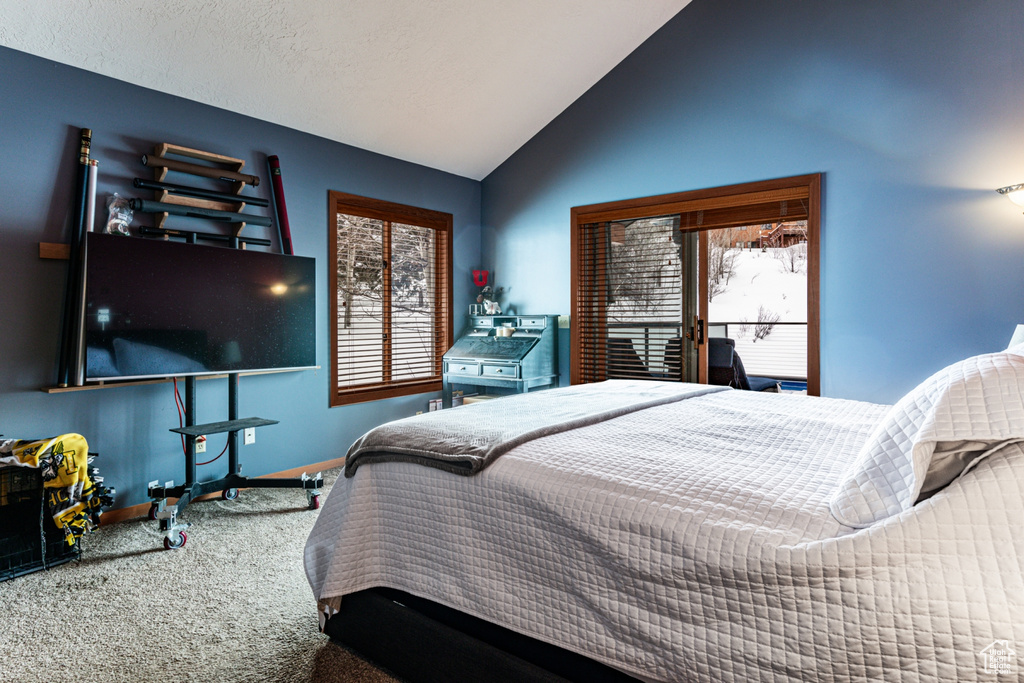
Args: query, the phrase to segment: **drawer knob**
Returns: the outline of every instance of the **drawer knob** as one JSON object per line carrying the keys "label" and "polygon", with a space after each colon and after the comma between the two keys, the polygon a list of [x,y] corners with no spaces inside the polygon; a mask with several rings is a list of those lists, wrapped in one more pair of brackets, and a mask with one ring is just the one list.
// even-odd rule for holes
{"label": "drawer knob", "polygon": [[499,374],[503,372],[504,371],[500,368],[495,371]]}

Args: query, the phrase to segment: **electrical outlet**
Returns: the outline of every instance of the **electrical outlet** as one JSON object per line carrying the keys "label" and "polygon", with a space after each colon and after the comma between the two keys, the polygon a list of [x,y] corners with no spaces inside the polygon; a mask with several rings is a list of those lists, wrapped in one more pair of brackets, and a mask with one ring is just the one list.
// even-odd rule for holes
{"label": "electrical outlet", "polygon": [[255,443],[255,427],[251,427],[244,430],[244,445],[249,445]]}
{"label": "electrical outlet", "polygon": [[195,451],[197,454],[206,452],[206,442],[207,440],[205,436],[198,436],[195,441]]}

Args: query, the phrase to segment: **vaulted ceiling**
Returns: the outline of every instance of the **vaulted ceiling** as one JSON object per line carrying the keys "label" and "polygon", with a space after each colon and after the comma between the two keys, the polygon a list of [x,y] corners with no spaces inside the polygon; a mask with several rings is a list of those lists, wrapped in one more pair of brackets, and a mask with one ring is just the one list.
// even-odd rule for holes
{"label": "vaulted ceiling", "polygon": [[76,67],[466,177],[481,180],[686,5],[690,0],[182,0],[174,2],[140,2],[136,0],[0,0],[0,44]]}

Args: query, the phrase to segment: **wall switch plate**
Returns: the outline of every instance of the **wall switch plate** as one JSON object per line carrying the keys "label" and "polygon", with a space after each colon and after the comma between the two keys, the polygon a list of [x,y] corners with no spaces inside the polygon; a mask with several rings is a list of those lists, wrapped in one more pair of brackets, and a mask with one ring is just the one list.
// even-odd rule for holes
{"label": "wall switch plate", "polygon": [[251,427],[244,430],[244,445],[249,445],[255,443],[255,427]]}
{"label": "wall switch plate", "polygon": [[558,327],[564,329],[569,328],[569,315],[558,315]]}
{"label": "wall switch plate", "polygon": [[198,436],[195,441],[195,451],[197,454],[206,452],[206,436]]}

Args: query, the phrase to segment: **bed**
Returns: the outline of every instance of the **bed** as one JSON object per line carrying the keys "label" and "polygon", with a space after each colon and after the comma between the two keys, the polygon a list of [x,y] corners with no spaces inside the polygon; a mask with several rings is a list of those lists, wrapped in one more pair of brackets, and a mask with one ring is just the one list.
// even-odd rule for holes
{"label": "bed", "polygon": [[[749,392],[676,383],[615,381],[538,392],[396,421],[365,434],[349,451],[346,477],[335,484],[306,544],[305,569],[328,633],[349,605],[368,604],[367,629],[387,604],[423,601],[423,612],[444,610],[433,625],[452,626],[449,615],[463,616],[470,638],[493,626],[489,642],[522,639],[602,668],[580,680],[605,680],[926,681],[1018,680],[1024,622],[1024,346],[1006,352],[976,356],[942,369],[892,406],[837,399]],[[438,663],[464,656],[455,629],[424,655]],[[415,649],[417,638],[404,635],[385,650]],[[378,634],[414,634],[382,618]],[[460,680],[434,668],[422,680]],[[519,678],[548,680],[542,667]]]}

